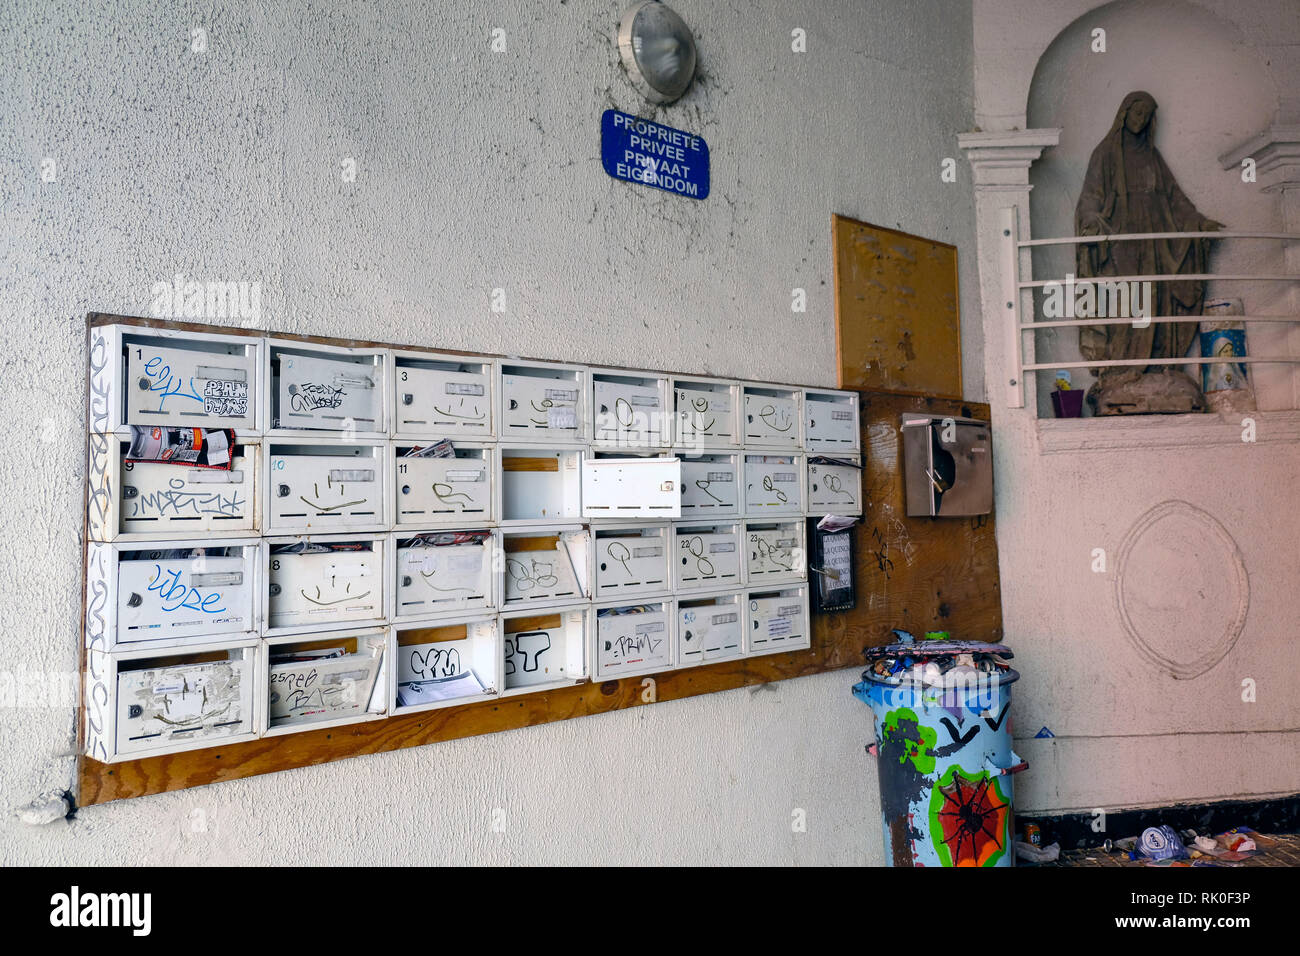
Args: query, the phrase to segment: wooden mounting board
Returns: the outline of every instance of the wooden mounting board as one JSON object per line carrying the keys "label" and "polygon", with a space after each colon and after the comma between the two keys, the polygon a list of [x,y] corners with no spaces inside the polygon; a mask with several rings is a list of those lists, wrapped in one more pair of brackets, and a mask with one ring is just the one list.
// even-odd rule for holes
{"label": "wooden mounting board", "polygon": [[956,246],[834,215],[832,229],[839,387],[960,398],[962,394],[961,345]]}

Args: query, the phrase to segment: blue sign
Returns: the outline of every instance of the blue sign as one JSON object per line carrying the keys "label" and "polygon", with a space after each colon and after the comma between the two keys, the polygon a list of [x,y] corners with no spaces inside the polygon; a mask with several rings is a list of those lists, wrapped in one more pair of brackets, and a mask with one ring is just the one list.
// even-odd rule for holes
{"label": "blue sign", "polygon": [[708,196],[710,189],[709,150],[703,138],[697,135],[645,120],[610,108],[604,112],[602,120],[602,160],[605,171],[613,178],[647,185],[680,195],[702,200]]}

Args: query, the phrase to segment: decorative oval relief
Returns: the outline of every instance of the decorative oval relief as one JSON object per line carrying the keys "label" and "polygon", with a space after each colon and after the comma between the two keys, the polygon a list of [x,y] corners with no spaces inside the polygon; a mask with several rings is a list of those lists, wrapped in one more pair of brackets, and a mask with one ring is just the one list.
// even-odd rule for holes
{"label": "decorative oval relief", "polygon": [[1246,621],[1250,595],[1248,575],[1236,542],[1220,522],[1204,511],[1182,500],[1169,500],[1154,507],[1135,522],[1120,546],[1115,575],[1115,597],[1119,617],[1131,642],[1145,659],[1180,679],[1196,678],[1217,665],[1236,644]]}

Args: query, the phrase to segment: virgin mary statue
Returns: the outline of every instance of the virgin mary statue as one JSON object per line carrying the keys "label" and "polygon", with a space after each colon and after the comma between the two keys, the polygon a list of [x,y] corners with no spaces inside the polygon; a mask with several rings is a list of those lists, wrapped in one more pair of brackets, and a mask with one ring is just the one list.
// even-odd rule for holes
{"label": "virgin mary statue", "polygon": [[[1076,236],[1142,233],[1215,231],[1223,225],[1202,215],[1186,197],[1153,142],[1157,104],[1148,92],[1136,91],[1125,96],[1110,130],[1091,155],[1075,214]],[[1202,411],[1206,402],[1197,384],[1174,365],[1135,365],[1103,368],[1087,397],[1096,414]],[[1168,274],[1206,274],[1210,239],[1172,238],[1086,243],[1077,246],[1077,275],[1079,279]],[[1132,323],[1079,327],[1080,351],[1086,360],[1177,358],[1185,357],[1198,332],[1197,323],[1149,323],[1139,319]],[[1205,282],[1189,279],[1134,284],[1133,295],[1141,294],[1146,305],[1132,315],[1159,316],[1201,315],[1205,294]]]}

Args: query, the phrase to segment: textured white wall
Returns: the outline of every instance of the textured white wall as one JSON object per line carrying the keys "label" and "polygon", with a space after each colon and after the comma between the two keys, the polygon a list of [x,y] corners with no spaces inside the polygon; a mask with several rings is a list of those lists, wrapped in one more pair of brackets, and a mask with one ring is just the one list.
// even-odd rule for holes
{"label": "textured white wall", "polygon": [[[22,677],[74,669],[78,636],[85,312],[148,313],[153,283],[173,278],[260,282],[263,325],[273,329],[831,385],[835,384],[829,215],[838,212],[958,244],[965,315],[978,315],[970,181],[939,185],[940,159],[957,154],[953,135],[972,126],[971,7],[951,0],[724,4],[676,0],[700,40],[701,74],[690,95],[654,118],[704,135],[712,151],[713,195],[702,204],[610,180],[599,165],[599,118],[603,108],[642,109],[619,69],[612,34],[623,4],[593,0],[450,3],[123,3],[0,2],[0,217],[0,285],[7,454],[0,456],[1,671]],[[441,862],[881,862],[874,769],[863,753],[870,717],[849,695],[848,671],[105,806],[41,829],[0,822],[0,862],[436,863]],[[0,802],[10,808],[70,780],[73,718],[71,707],[31,705],[0,710]],[[979,322],[969,322],[964,343],[968,398],[983,397]],[[792,288],[808,290],[808,314],[790,314]],[[792,28],[807,30],[808,53],[791,53]],[[489,52],[491,29],[506,30],[507,53]],[[208,52],[191,52],[190,30],[207,30]],[[489,311],[491,289],[504,289],[508,313]],[[793,808],[807,810],[807,833],[790,832]],[[341,181],[340,162],[356,160],[356,182]],[[505,832],[489,828],[496,807],[505,810]],[[43,160],[55,161],[55,181],[41,181]]]}
{"label": "textured white wall", "polygon": [[[1092,442],[1122,441],[1116,448],[1046,452],[1053,423],[1038,423],[1031,408],[1009,409],[1002,384],[1011,376],[999,346],[986,349],[986,369],[994,425],[999,552],[1006,636],[1025,679],[1016,688],[1017,750],[1032,763],[1016,795],[1021,811],[1101,810],[1300,792],[1300,703],[1293,691],[1300,674],[1293,633],[1300,571],[1295,559],[1300,521],[1291,496],[1300,458],[1295,411],[1258,415],[1258,443],[1242,443],[1237,422],[1206,428],[1207,421],[1087,422]],[[1160,148],[1187,192],[1207,215],[1246,231],[1281,227],[1279,199],[1219,168],[1217,156],[1269,123],[1293,121],[1300,82],[1300,10],[1292,1],[1099,3],[1094,0],[976,0],[974,11],[976,116],[985,129],[1006,131],[1031,125],[1063,128],[1059,150],[1049,149],[1032,172],[1034,238],[1068,234],[1088,154],[1112,122],[1119,100],[1131,89],[1149,89],[1160,103]],[[984,330],[987,343],[1006,341],[1006,314],[998,264],[999,211],[1015,194],[987,191],[976,196]],[[1216,665],[1190,680],[1143,656],[1125,629],[1116,593],[1119,575],[1133,627],[1165,660],[1185,663],[1221,641],[1244,603],[1247,612],[1237,640]],[[1213,517],[1232,539],[1226,547],[1198,512],[1173,504],[1173,516],[1145,533],[1130,563],[1118,562],[1125,540],[1152,510],[1176,500]],[[1276,250],[1259,257],[1238,251],[1215,259],[1218,270],[1282,271]],[[1255,283],[1241,292],[1253,312],[1288,311],[1286,296]],[[1085,53],[1095,27],[1107,30],[1108,53]],[[1264,405],[1285,404],[1288,383],[1275,378]],[[1248,581],[1249,601],[1234,583],[1238,562]],[[1094,570],[1094,549],[1105,551],[1106,570]],[[1032,739],[1046,725],[1056,739]]]}

